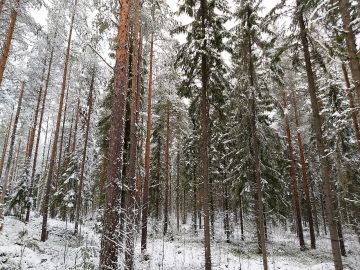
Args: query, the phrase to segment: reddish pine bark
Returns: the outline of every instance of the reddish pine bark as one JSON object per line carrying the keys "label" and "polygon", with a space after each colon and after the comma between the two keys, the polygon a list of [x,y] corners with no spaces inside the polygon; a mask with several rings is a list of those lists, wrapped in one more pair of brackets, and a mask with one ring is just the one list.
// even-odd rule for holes
{"label": "reddish pine bark", "polygon": [[134,249],[135,247],[134,238],[136,219],[137,215],[136,211],[136,176],[137,154],[137,128],[139,96],[140,95],[138,82],[139,78],[139,47],[140,37],[139,14],[140,4],[139,0],[134,0],[134,22],[133,43],[132,66],[132,83],[131,98],[130,121],[130,138],[129,161],[126,174],[126,177],[128,189],[126,200],[126,226],[125,265],[125,269],[131,270],[134,269]]}
{"label": "reddish pine bark", "polygon": [[117,242],[118,236],[117,227],[119,222],[120,190],[122,183],[123,152],[124,140],[125,116],[127,90],[128,86],[128,60],[129,56],[128,49],[128,42],[130,22],[130,14],[131,0],[122,0],[119,9],[119,17],[117,43],[116,58],[114,85],[114,93],[112,107],[110,134],[109,150],[108,155],[109,160],[108,169],[108,177],[105,189],[105,210],[103,224],[104,229],[101,243],[100,266],[100,270],[117,269],[118,254],[117,251]]}
{"label": "reddish pine bark", "polygon": [[3,48],[0,60],[0,87],[1,87],[6,66],[10,51],[12,41],[17,19],[18,14],[18,10],[17,10],[20,6],[20,0],[15,0],[15,6],[12,10],[11,13],[11,17],[9,26],[5,40],[3,46]]}

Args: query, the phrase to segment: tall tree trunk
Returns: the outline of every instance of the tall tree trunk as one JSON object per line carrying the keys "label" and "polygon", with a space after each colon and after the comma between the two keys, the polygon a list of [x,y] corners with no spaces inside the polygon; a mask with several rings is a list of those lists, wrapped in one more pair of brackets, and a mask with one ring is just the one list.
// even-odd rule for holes
{"label": "tall tree trunk", "polygon": [[82,193],[84,178],[84,173],[86,160],[88,143],[90,126],[91,121],[91,117],[93,105],[93,93],[94,89],[95,73],[95,67],[93,71],[92,71],[89,94],[88,99],[88,109],[86,123],[86,127],[84,145],[83,155],[82,160],[80,172],[79,184],[77,189],[76,200],[76,205],[75,212],[76,210],[75,219],[75,225],[74,234],[76,235],[78,232],[80,219],[80,215],[82,202]]}
{"label": "tall tree trunk", "polygon": [[201,141],[202,142],[201,149],[202,171],[203,189],[204,193],[203,200],[204,222],[204,237],[205,259],[205,270],[209,270],[212,268],[211,261],[210,236],[210,224],[209,220],[210,216],[209,209],[209,135],[209,104],[208,93],[209,75],[208,56],[206,55],[207,47],[207,42],[205,38],[208,20],[208,13],[207,0],[200,0],[202,35],[204,39],[202,47],[203,52],[201,56],[201,79],[202,83],[201,94]]}
{"label": "tall tree trunk", "polygon": [[126,207],[126,212],[127,216],[126,221],[126,237],[125,260],[125,269],[129,270],[133,270],[134,268],[135,228],[137,214],[136,213],[136,176],[137,154],[137,128],[139,96],[140,96],[138,85],[139,75],[139,60],[140,24],[139,20],[140,4],[139,0],[134,0],[134,21],[132,67],[132,88],[131,95],[130,138],[129,164],[126,177],[128,189]]}
{"label": "tall tree trunk", "polygon": [[[284,117],[285,125],[285,131],[287,139],[289,159],[290,161],[290,172],[292,188],[292,193],[294,204],[295,215],[297,227],[297,231],[299,239],[300,247],[301,250],[305,250],[305,245],[303,232],[300,203],[298,191],[298,186],[296,172],[296,167],[294,153],[293,149],[291,132],[290,128],[289,119],[286,113]],[[288,109],[288,105],[286,93],[283,93],[283,103],[284,109]]]}
{"label": "tall tree trunk", "polygon": [[302,137],[300,131],[299,118],[297,105],[296,98],[293,93],[292,98],[292,102],[294,107],[295,123],[297,131],[297,142],[298,150],[300,158],[301,168],[303,181],[307,212],[309,221],[310,234],[311,244],[311,248],[314,249],[316,248],[316,241],[314,227],[313,217],[311,203],[309,184],[308,169],[306,164],[304,152],[303,148]]}
{"label": "tall tree trunk", "polygon": [[80,98],[78,97],[76,109],[75,123],[74,128],[74,132],[72,140],[71,150],[71,154],[72,153],[76,150],[77,136],[78,125],[80,116]]}
{"label": "tall tree trunk", "polygon": [[[229,207],[229,190],[228,192],[229,187],[228,187],[227,183],[223,183],[223,202],[224,220],[224,229],[226,237],[226,242],[229,243],[230,243],[230,239],[231,233],[230,226]],[[226,180],[226,177],[225,178]]]}
{"label": "tall tree trunk", "polygon": [[[141,138],[138,142],[138,148],[140,152],[137,156],[136,185],[136,207],[138,212],[136,219],[136,225],[139,226],[141,219],[141,207],[142,187],[143,181],[142,176],[142,172],[141,168],[144,166],[143,155],[144,136],[141,136]],[[143,32],[141,27],[139,35],[140,36],[138,49],[139,53],[138,58],[138,78],[137,82],[138,100],[136,116],[136,120],[137,126],[139,123],[139,109],[142,105],[143,99],[143,95],[141,85],[142,79],[143,45]],[[142,127],[144,122],[144,118],[142,115],[141,120],[141,125]]]}
{"label": "tall tree trunk", "polygon": [[[45,107],[48,90],[49,83],[51,72],[52,65],[53,61],[54,47],[52,47],[50,54],[49,61],[46,78],[44,92],[42,99],[41,109],[39,123],[39,127],[38,127],[36,143],[34,153],[32,168],[31,181],[29,193],[29,197],[31,198],[33,193],[33,186],[35,178],[36,170],[38,155],[39,148],[41,135],[43,118],[44,117]],[[46,135],[44,144],[46,145],[47,141],[48,125],[48,120],[47,122]],[[27,211],[30,212],[31,206],[31,202],[28,207],[29,207]],[[43,161],[44,159],[45,150],[43,153]]]}
{"label": "tall tree trunk", "polygon": [[11,128],[12,126],[13,114],[12,112],[10,119],[4,141],[3,145],[2,154],[0,162],[0,179],[1,179],[3,168],[4,163],[6,156],[8,144],[8,142],[10,135]]}
{"label": "tall tree trunk", "polygon": [[169,219],[169,176],[170,172],[169,168],[170,164],[170,153],[169,155],[170,147],[170,105],[171,107],[170,101],[167,101],[166,108],[166,132],[165,153],[165,157],[164,164],[165,162],[164,171],[164,220],[163,235],[167,234]]}
{"label": "tall tree trunk", "polygon": [[300,36],[305,60],[308,83],[308,90],[310,95],[313,117],[317,146],[320,162],[321,172],[323,180],[323,187],[325,199],[325,207],[326,215],[329,226],[332,250],[335,268],[337,270],[343,269],[340,247],[335,215],[335,211],[333,203],[334,199],[333,192],[331,188],[331,170],[329,160],[326,154],[326,149],[322,133],[320,111],[316,91],[315,76],[312,67],[311,59],[305,23],[304,21],[302,8],[300,0],[297,0],[297,17],[300,28]]}
{"label": "tall tree trunk", "polygon": [[5,168],[5,172],[4,176],[2,180],[2,191],[0,195],[0,230],[1,232],[4,226],[4,204],[5,196],[7,189],[9,178],[10,167],[12,160],[13,153],[16,136],[18,122],[21,109],[25,86],[24,82],[21,83],[21,84],[19,97],[17,106],[17,110],[15,116],[14,124],[13,124],[11,136],[10,141],[9,150],[6,164]]}
{"label": "tall tree trunk", "polygon": [[[42,75],[41,84],[39,89],[37,103],[34,115],[34,119],[33,126],[30,132],[30,135],[29,148],[27,152],[25,163],[25,169],[26,177],[28,182],[29,192],[27,196],[28,196],[26,204],[26,213],[25,222],[29,222],[32,196],[33,180],[33,179],[30,174],[30,166],[33,149],[35,138],[35,134],[37,126],[38,116],[40,108],[41,101],[43,89],[43,85],[44,77],[46,69],[46,61],[45,59],[44,67]],[[40,130],[41,126],[39,126]]]}
{"label": "tall tree trunk", "polygon": [[103,224],[104,229],[101,242],[100,266],[100,270],[117,269],[118,254],[116,245],[118,236],[117,229],[119,221],[120,189],[122,182],[123,152],[125,119],[126,100],[128,84],[128,60],[129,56],[128,49],[128,41],[130,22],[130,14],[131,0],[122,0],[119,9],[119,18],[117,42],[116,59],[114,85],[114,93],[112,107],[110,134],[109,150],[108,155],[109,160],[108,169],[108,176],[105,194],[105,210]]}
{"label": "tall tree trunk", "polygon": [[11,185],[13,181],[17,178],[18,167],[20,151],[22,143],[22,139],[20,137],[19,140],[18,145],[16,149],[16,153],[15,157],[13,161],[12,168],[9,178],[9,186],[8,184],[9,189],[11,189]]}
{"label": "tall tree trunk", "polygon": [[180,150],[178,150],[176,162],[176,220],[177,230],[179,233],[180,229]]}
{"label": "tall tree trunk", "polygon": [[70,53],[73,29],[76,11],[76,8],[78,0],[75,0],[70,26],[66,52],[64,66],[62,82],[57,118],[54,134],[53,143],[49,165],[49,168],[47,177],[45,193],[43,207],[43,213],[41,237],[41,241],[45,242],[47,238],[47,229],[48,213],[50,198],[51,187],[54,170],[55,166],[57,149],[58,140],[60,128],[62,112],[63,108],[65,92],[67,79],[68,69],[68,65],[70,57]]}
{"label": "tall tree trunk", "polygon": [[360,152],[360,136],[359,123],[357,117],[357,115],[354,102],[352,93],[351,92],[351,86],[350,81],[345,63],[342,63],[342,68],[346,86],[347,90],[347,94],[351,111],[351,115],[354,129],[355,135],[356,140],[358,149]]}
{"label": "tall tree trunk", "polygon": [[355,86],[355,90],[357,95],[357,103],[360,107],[360,65],[358,53],[356,45],[356,38],[355,33],[353,29],[352,24],[350,12],[350,5],[348,0],[338,0],[339,8],[343,25],[346,42],[347,50],[350,64],[350,68],[352,76],[353,81]]}
{"label": "tall tree trunk", "polygon": [[[57,164],[57,169],[55,181],[54,186],[55,188],[54,192],[56,192],[57,191],[62,168],[63,150],[64,139],[66,120],[67,116],[68,98],[70,87],[71,67],[69,69],[68,75],[69,73],[67,84],[67,88],[65,98],[63,114],[62,118],[61,131],[60,139],[59,152]],[[53,207],[55,208],[55,204]]]}
{"label": "tall tree trunk", "polygon": [[248,72],[249,80],[251,88],[250,99],[251,117],[250,115],[251,136],[252,134],[251,143],[251,148],[252,156],[254,161],[253,174],[255,189],[255,204],[256,220],[258,241],[259,247],[259,251],[262,255],[263,259],[263,266],[264,270],[268,270],[268,265],[266,245],[266,234],[264,222],[264,215],[263,194],[261,177],[260,156],[260,143],[258,138],[257,121],[257,108],[256,104],[255,83],[255,69],[253,61],[253,50],[252,46],[253,42],[251,34],[250,35],[252,26],[251,19],[252,13],[250,8],[247,13],[248,27],[249,32],[248,39],[248,47],[249,63]]}
{"label": "tall tree trunk", "polygon": [[151,151],[150,147],[151,143],[151,132],[152,112],[151,114],[152,108],[152,99],[153,77],[153,69],[154,47],[154,41],[153,34],[152,32],[150,42],[150,52],[149,75],[148,89],[147,100],[147,112],[146,133],[145,156],[145,174],[144,178],[142,199],[143,203],[142,212],[142,222],[141,245],[141,250],[145,251],[147,247],[147,229],[149,206],[149,188],[150,166],[150,155]]}
{"label": "tall tree trunk", "polygon": [[[42,168],[42,170],[40,174],[39,175],[39,179],[37,185],[36,184],[37,190],[37,197],[35,202],[34,200],[34,206],[35,206],[37,211],[40,212],[41,210],[41,202],[44,184],[44,177],[43,177],[40,175],[46,171],[46,165],[45,161],[46,155],[46,146],[49,145],[49,149],[50,148],[51,142],[51,137],[50,139],[50,143],[48,144],[48,139],[49,123],[49,119],[48,117],[47,124],[45,134],[45,138],[42,151],[42,160],[40,168]],[[44,169],[44,165],[45,163],[45,167]]]}
{"label": "tall tree trunk", "polygon": [[20,0],[15,0],[15,7],[12,9],[11,14],[11,18],[9,26],[5,40],[2,48],[3,48],[0,60],[0,87],[1,87],[3,79],[4,73],[9,55],[10,50],[12,41],[17,19],[18,14],[18,10],[20,6]]}
{"label": "tall tree trunk", "polygon": [[243,241],[245,240],[244,235],[244,231],[243,214],[243,206],[242,199],[242,195],[240,192],[239,199],[239,207],[240,215],[239,213],[240,224],[241,236],[241,240]]}

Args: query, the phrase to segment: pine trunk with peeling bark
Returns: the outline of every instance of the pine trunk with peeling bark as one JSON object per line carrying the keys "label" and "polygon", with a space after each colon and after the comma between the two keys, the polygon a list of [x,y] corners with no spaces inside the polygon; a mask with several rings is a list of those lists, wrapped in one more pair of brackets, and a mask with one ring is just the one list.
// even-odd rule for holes
{"label": "pine trunk with peeling bark", "polygon": [[85,165],[86,161],[88,143],[90,126],[91,121],[91,117],[93,105],[93,94],[94,88],[95,74],[95,70],[93,70],[92,76],[91,78],[89,94],[88,99],[88,107],[86,123],[86,127],[83,153],[81,166],[80,173],[79,184],[77,190],[76,198],[75,217],[75,224],[74,235],[78,234],[79,228],[80,219],[80,215],[82,203],[82,194],[84,178]]}
{"label": "pine trunk with peeling bark", "polygon": [[17,106],[17,110],[15,116],[14,122],[11,135],[9,147],[9,151],[5,168],[5,172],[3,177],[1,180],[2,187],[2,191],[0,195],[0,230],[1,232],[4,226],[3,221],[4,223],[4,213],[5,193],[6,193],[9,181],[10,166],[12,162],[14,147],[16,136],[18,122],[22,105],[23,95],[24,97],[25,82],[22,82],[21,84],[19,97]]}
{"label": "pine trunk with peeling bark", "polygon": [[47,226],[49,205],[50,201],[50,197],[52,181],[55,167],[57,148],[58,141],[60,130],[63,106],[68,72],[68,67],[70,56],[71,45],[73,29],[76,12],[77,0],[75,0],[71,19],[66,51],[65,58],[63,74],[62,83],[60,93],[60,97],[56,123],[54,134],[53,142],[49,164],[49,168],[47,178],[44,198],[42,215],[43,215],[42,221],[41,240],[43,242],[47,241],[48,235]]}
{"label": "pine trunk with peeling bark", "polygon": [[335,211],[333,203],[335,198],[334,191],[331,187],[331,168],[329,159],[326,154],[326,146],[323,138],[322,123],[316,90],[315,76],[313,71],[306,28],[301,4],[300,0],[297,0],[297,18],[300,29],[300,37],[305,61],[308,84],[308,90],[310,95],[311,103],[317,147],[320,163],[320,167],[323,180],[323,189],[325,198],[325,211],[329,227],[334,265],[336,270],[342,270],[343,268],[336,220]]}
{"label": "pine trunk with peeling bark", "polygon": [[120,189],[122,182],[123,152],[124,142],[125,115],[127,91],[128,87],[128,65],[129,59],[128,46],[128,42],[130,23],[130,14],[131,0],[122,0],[119,9],[119,18],[116,57],[114,84],[114,92],[111,117],[110,138],[108,156],[109,160],[108,169],[108,177],[105,189],[105,210],[103,222],[103,233],[101,242],[100,265],[100,270],[117,269],[118,258],[117,245],[118,234],[117,229],[119,223]]}
{"label": "pine trunk with peeling bark", "polygon": [[11,47],[11,45],[16,24],[18,13],[18,9],[20,6],[20,0],[16,0],[15,2],[15,6],[12,10],[11,13],[11,17],[9,26],[5,40],[2,48],[3,48],[0,60],[0,87],[1,87],[5,70]]}

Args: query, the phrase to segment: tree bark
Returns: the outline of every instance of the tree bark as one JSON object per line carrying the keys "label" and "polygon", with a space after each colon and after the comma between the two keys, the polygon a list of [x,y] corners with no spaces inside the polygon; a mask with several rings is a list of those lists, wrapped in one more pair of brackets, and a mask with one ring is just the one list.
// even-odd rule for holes
{"label": "tree bark", "polygon": [[17,106],[17,110],[15,116],[14,122],[10,139],[9,151],[5,168],[5,172],[4,176],[2,180],[2,191],[0,195],[0,232],[1,232],[4,226],[4,211],[5,195],[7,190],[9,179],[10,165],[11,165],[14,147],[14,145],[16,137],[17,127],[19,119],[21,109],[25,86],[25,82],[22,82],[21,85],[19,97]]}
{"label": "tree bark", "polygon": [[70,57],[70,53],[73,29],[76,12],[77,0],[75,0],[70,26],[66,52],[64,66],[62,82],[57,118],[54,134],[53,144],[52,148],[50,161],[49,164],[49,168],[47,177],[43,208],[43,212],[41,236],[41,241],[45,242],[47,238],[48,234],[47,229],[48,213],[50,198],[52,179],[55,167],[58,140],[60,128],[62,112],[63,108],[66,85],[68,69],[68,65]]}
{"label": "tree bark", "polygon": [[145,157],[145,174],[144,178],[142,199],[143,203],[142,214],[142,222],[141,245],[141,250],[145,251],[147,247],[147,229],[149,206],[149,188],[150,166],[150,155],[151,135],[152,113],[151,114],[152,108],[152,100],[153,78],[153,69],[154,47],[154,40],[152,32],[150,43],[150,52],[149,75],[148,89],[147,100],[147,113],[146,134]]}
{"label": "tree bark", "polygon": [[203,200],[204,222],[204,237],[205,259],[205,270],[211,270],[212,267],[211,262],[210,236],[209,209],[209,141],[209,100],[208,93],[209,75],[208,56],[206,55],[207,47],[207,42],[205,38],[206,34],[207,25],[208,17],[208,11],[207,0],[200,0],[202,35],[204,39],[202,47],[203,52],[201,56],[201,79],[202,83],[201,94],[201,139],[202,143],[201,148],[203,190],[204,192]]}
{"label": "tree bark", "polygon": [[[54,47],[52,47],[50,54],[49,62],[48,66],[47,75],[45,83],[44,93],[42,98],[42,102],[38,129],[36,143],[34,153],[32,169],[31,180],[29,195],[30,199],[32,197],[34,180],[35,180],[36,169],[38,156],[38,152],[40,143],[42,125],[44,114],[46,101],[48,90],[49,83],[51,72],[52,65],[53,61]],[[47,123],[45,143],[46,146],[47,141],[48,125],[48,121]],[[31,207],[30,203],[28,210],[26,211],[30,211]],[[43,161],[44,159],[44,153],[46,152],[43,152]]]}
{"label": "tree bark", "polygon": [[90,126],[91,121],[91,117],[93,105],[93,94],[94,88],[95,74],[95,70],[92,71],[88,101],[88,109],[86,123],[85,139],[84,143],[84,147],[81,166],[80,173],[79,184],[77,189],[76,200],[76,207],[75,212],[76,210],[75,219],[75,224],[74,235],[78,234],[78,230],[80,221],[80,215],[82,203],[82,193],[84,178],[84,173],[86,160],[88,143]]}
{"label": "tree bark", "polygon": [[18,10],[20,6],[20,0],[15,0],[15,7],[12,9],[11,14],[11,18],[9,26],[5,40],[2,48],[3,48],[0,60],[0,87],[1,87],[5,70],[11,46],[12,41],[17,19],[18,14]]}
{"label": "tree bark", "polygon": [[[40,108],[41,101],[43,89],[43,85],[44,77],[46,69],[46,61],[45,61],[42,75],[41,84],[39,89],[37,103],[34,115],[34,119],[33,126],[30,132],[30,137],[29,146],[26,157],[25,164],[25,171],[29,187],[28,200],[26,203],[26,213],[25,222],[29,222],[31,205],[32,195],[33,183],[33,179],[30,174],[30,166],[33,149],[35,139],[35,135],[37,126],[38,116]],[[40,130],[41,126],[39,126]]]}
{"label": "tree bark", "polygon": [[292,98],[292,102],[294,106],[295,123],[297,131],[297,142],[298,150],[300,158],[301,168],[303,181],[307,212],[309,221],[310,234],[311,244],[311,248],[314,249],[316,248],[316,241],[314,228],[314,224],[312,211],[310,193],[309,184],[308,169],[306,164],[304,151],[303,148],[302,137],[300,131],[299,119],[296,98],[293,94]]}
{"label": "tree bark", "polygon": [[354,129],[355,135],[356,140],[358,149],[360,152],[360,136],[359,123],[357,118],[357,114],[355,108],[355,106],[352,93],[351,92],[351,86],[350,81],[345,63],[342,63],[342,68],[346,86],[347,90],[347,94],[351,111],[351,115]]}
{"label": "tree bark", "polygon": [[305,61],[308,84],[308,90],[310,95],[316,140],[320,163],[320,167],[323,180],[323,187],[325,199],[325,208],[330,233],[332,250],[335,269],[339,270],[343,269],[341,254],[335,216],[335,212],[333,203],[334,199],[333,192],[331,189],[331,170],[329,160],[326,154],[326,148],[323,137],[319,105],[316,93],[316,89],[315,76],[312,67],[311,59],[305,23],[304,21],[302,8],[300,0],[297,0],[297,17],[300,28],[300,35]]}
{"label": "tree bark", "polygon": [[266,245],[266,234],[264,222],[264,215],[263,194],[261,177],[260,158],[260,143],[258,137],[258,132],[256,123],[257,119],[257,111],[255,89],[255,69],[253,61],[253,50],[252,46],[253,42],[251,34],[250,35],[252,26],[251,21],[251,10],[249,9],[247,13],[248,27],[249,32],[248,37],[248,46],[249,64],[248,71],[249,81],[251,89],[250,98],[250,105],[249,103],[251,109],[250,124],[252,138],[251,139],[251,148],[252,155],[254,162],[254,169],[253,173],[255,189],[255,206],[256,218],[257,232],[259,247],[259,251],[262,255],[263,259],[263,266],[264,270],[268,270],[268,265]]}
{"label": "tree bark", "polygon": [[180,153],[178,149],[176,164],[176,220],[177,230],[179,233],[180,229]]}
{"label": "tree bark", "polygon": [[163,231],[163,235],[167,234],[169,219],[169,179],[170,169],[169,171],[170,155],[169,153],[170,149],[170,105],[171,107],[170,101],[167,101],[166,108],[166,136],[165,149],[164,180],[164,218]]}
{"label": "tree bark", "polygon": [[[296,172],[296,167],[294,154],[292,140],[290,127],[288,115],[286,112],[284,117],[285,125],[285,131],[287,139],[288,151],[290,163],[290,173],[291,179],[292,193],[294,204],[295,215],[297,226],[297,231],[299,239],[300,247],[301,250],[305,250],[305,245],[303,231],[301,213],[300,203],[299,199],[298,186]],[[286,93],[283,93],[283,101],[284,109],[286,110],[288,109],[288,105]]]}
{"label": "tree bark", "polygon": [[[65,127],[67,115],[68,102],[68,98],[70,87],[70,86],[71,66],[68,73],[69,74],[67,84],[67,88],[65,98],[63,114],[61,128],[60,142],[59,149],[58,153],[59,152],[57,164],[57,169],[55,181],[54,186],[54,193],[56,193],[58,188],[59,181],[61,174],[63,154],[63,147],[64,141]],[[54,212],[55,210],[55,204],[54,207]]]}
{"label": "tree bark", "polygon": [[9,141],[10,134],[12,123],[13,117],[13,113],[12,113],[10,118],[10,122],[9,122],[6,134],[3,145],[2,154],[0,162],[0,180],[2,176],[3,167],[6,156],[8,144],[8,139]]}
{"label": "tree bark", "polygon": [[243,211],[242,198],[242,194],[240,194],[239,197],[239,209],[240,213],[239,214],[240,224],[241,236],[241,240],[244,241],[245,239],[244,234],[244,230],[243,215]]}
{"label": "tree bark", "polygon": [[132,67],[132,80],[131,103],[130,136],[130,141],[129,162],[127,174],[126,176],[128,189],[126,205],[126,211],[127,215],[126,220],[126,232],[125,261],[125,269],[130,270],[134,270],[134,264],[135,234],[136,226],[135,228],[137,214],[136,203],[136,176],[137,154],[137,144],[138,140],[137,135],[137,128],[139,96],[140,95],[138,86],[139,74],[139,47],[140,37],[139,39],[140,31],[139,20],[140,4],[139,0],[134,0],[134,21]]}
{"label": "tree bark", "polygon": [[128,49],[128,41],[130,22],[130,14],[131,0],[122,0],[119,9],[119,18],[117,42],[113,101],[112,108],[110,134],[110,138],[108,156],[109,160],[108,169],[108,177],[105,189],[105,210],[103,224],[104,229],[101,242],[100,266],[100,270],[117,269],[118,254],[116,245],[118,236],[117,228],[119,221],[120,189],[122,182],[123,152],[124,140],[125,116],[127,90],[128,86],[128,60],[129,56]]}
{"label": "tree bark", "polygon": [[338,0],[339,8],[343,24],[344,32],[349,60],[350,64],[350,68],[355,88],[355,91],[357,95],[357,103],[360,107],[360,65],[359,58],[356,45],[356,37],[352,25],[350,13],[350,5],[348,0]]}

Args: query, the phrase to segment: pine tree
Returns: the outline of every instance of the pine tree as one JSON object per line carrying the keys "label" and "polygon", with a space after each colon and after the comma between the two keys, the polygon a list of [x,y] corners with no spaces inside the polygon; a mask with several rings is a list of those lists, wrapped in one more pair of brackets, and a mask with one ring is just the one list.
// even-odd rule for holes
{"label": "pine tree", "polygon": [[112,105],[110,136],[108,157],[110,161],[108,165],[108,176],[105,193],[105,210],[103,224],[104,231],[102,237],[100,261],[100,269],[116,269],[118,259],[116,242],[117,240],[117,227],[119,220],[120,193],[119,188],[121,185],[122,176],[123,156],[124,143],[123,142],[124,137],[126,100],[128,83],[128,60],[129,56],[128,49],[128,39],[130,23],[130,13],[131,1],[126,0],[121,3],[119,10],[119,16],[115,70],[114,89],[114,95]]}

